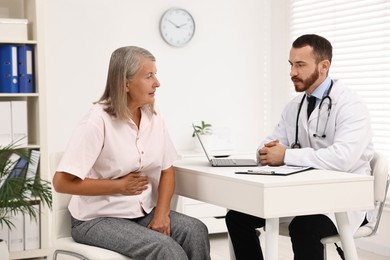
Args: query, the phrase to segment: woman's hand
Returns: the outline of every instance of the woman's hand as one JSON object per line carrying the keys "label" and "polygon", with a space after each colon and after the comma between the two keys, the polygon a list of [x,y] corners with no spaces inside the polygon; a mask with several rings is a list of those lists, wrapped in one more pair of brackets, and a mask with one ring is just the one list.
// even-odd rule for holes
{"label": "woman's hand", "polygon": [[86,178],[83,180],[74,175],[64,172],[56,172],[53,178],[53,186],[57,192],[77,195],[92,196],[98,196],[118,194],[127,195],[138,195],[147,189],[148,179],[146,176],[142,176],[139,172],[134,172],[127,174],[127,175],[117,179],[96,179]]}
{"label": "woman's hand", "polygon": [[148,227],[149,228],[156,231],[166,235],[170,236],[171,232],[170,227],[170,216],[169,218],[171,200],[174,192],[175,182],[175,174],[173,166],[161,171],[160,183],[158,189],[158,197],[157,204],[155,209],[153,218]]}
{"label": "woman's hand", "polygon": [[118,179],[122,181],[123,181],[124,185],[121,189],[121,194],[126,195],[138,195],[142,193],[143,191],[147,189],[148,179],[148,177],[142,175],[138,172],[132,172]]}
{"label": "woman's hand", "polygon": [[169,215],[162,214],[158,214],[157,210],[151,222],[147,227],[155,231],[159,232],[168,236],[170,236],[171,231],[170,228],[170,220]]}

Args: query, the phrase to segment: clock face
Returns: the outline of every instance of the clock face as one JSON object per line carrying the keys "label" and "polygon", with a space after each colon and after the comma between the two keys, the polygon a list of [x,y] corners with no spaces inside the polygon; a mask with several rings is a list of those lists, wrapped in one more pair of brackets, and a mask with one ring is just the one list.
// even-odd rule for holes
{"label": "clock face", "polygon": [[160,32],[163,39],[169,44],[173,46],[178,47],[182,46],[189,42],[192,38],[194,34],[195,30],[195,23],[193,18],[189,12],[183,9],[172,8],[166,11],[163,15],[160,21]]}

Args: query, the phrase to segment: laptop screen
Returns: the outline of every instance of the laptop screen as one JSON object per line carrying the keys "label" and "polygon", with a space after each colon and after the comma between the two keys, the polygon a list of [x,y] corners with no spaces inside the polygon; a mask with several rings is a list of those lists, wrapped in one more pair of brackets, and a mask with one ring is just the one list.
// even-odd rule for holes
{"label": "laptop screen", "polygon": [[209,161],[211,161],[211,159],[207,152],[205,147],[195,126],[193,122],[192,125],[192,126],[197,137],[197,138],[199,141],[203,150],[204,151],[206,156]]}

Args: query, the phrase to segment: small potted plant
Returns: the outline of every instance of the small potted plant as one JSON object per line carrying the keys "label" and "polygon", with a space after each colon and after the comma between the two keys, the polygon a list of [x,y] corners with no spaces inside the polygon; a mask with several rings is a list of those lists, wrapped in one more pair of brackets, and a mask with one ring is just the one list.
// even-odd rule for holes
{"label": "small potted plant", "polygon": [[[191,137],[196,137],[196,132],[197,134],[198,132],[199,138],[201,138],[202,142],[206,148],[206,149],[211,147],[210,146],[212,141],[212,133],[213,133],[212,129],[212,125],[202,120],[200,125],[194,125],[194,129]],[[202,151],[202,148],[198,139],[196,138],[195,138],[194,149],[196,151]]]}
{"label": "small potted plant", "polygon": [[196,130],[193,131],[192,137],[195,137],[195,131],[200,135],[212,134],[212,125],[207,123],[205,123],[202,119],[201,124],[202,125],[194,125],[196,129]]}
{"label": "small potted plant", "polygon": [[[32,203],[34,201],[40,201],[41,205],[44,206],[52,207],[51,183],[42,179],[38,175],[33,177],[19,176],[9,176],[15,168],[17,164],[15,161],[11,160],[11,155],[15,154],[29,162],[30,161],[27,150],[14,146],[14,143],[6,146],[0,146],[0,229],[6,226],[11,230],[17,228],[12,221],[11,216],[20,213],[29,215],[33,219],[37,219],[39,214],[39,213]],[[7,246],[0,250],[1,255],[9,254]],[[2,252],[6,249],[6,252]]]}

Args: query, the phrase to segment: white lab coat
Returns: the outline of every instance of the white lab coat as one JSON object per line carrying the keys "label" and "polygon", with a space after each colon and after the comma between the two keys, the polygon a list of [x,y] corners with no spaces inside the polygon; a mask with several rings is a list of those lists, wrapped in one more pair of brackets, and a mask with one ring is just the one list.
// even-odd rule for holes
{"label": "white lab coat", "polygon": [[[345,87],[341,80],[335,80],[330,95],[332,102],[331,110],[327,126],[325,131],[326,137],[322,138],[313,136],[314,133],[321,135],[323,134],[326,120],[328,116],[328,109],[327,100],[325,100],[320,111],[318,103],[308,121],[307,116],[307,100],[304,101],[300,112],[298,126],[298,139],[302,149],[287,149],[284,158],[284,163],[292,165],[309,166],[319,169],[324,169],[362,174],[368,175],[371,174],[370,164],[374,151],[372,141],[372,133],[369,113],[364,103],[358,95],[350,89]],[[259,146],[259,150],[267,142],[277,139],[288,148],[295,142],[296,122],[297,115],[300,103],[304,94],[303,92],[287,104],[283,112],[280,120],[273,133],[264,139]],[[348,212],[351,228],[355,232],[364,219],[366,212]],[[328,215],[335,224],[334,214]],[[369,222],[373,221],[369,215],[368,218]],[[318,116],[318,131],[316,132]]]}

